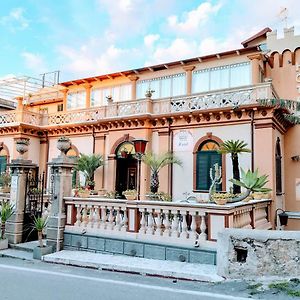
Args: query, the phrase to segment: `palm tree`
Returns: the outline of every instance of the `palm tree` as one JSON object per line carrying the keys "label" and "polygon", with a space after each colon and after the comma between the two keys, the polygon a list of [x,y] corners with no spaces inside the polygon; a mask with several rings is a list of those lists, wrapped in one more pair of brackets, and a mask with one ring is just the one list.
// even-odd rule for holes
{"label": "palm tree", "polygon": [[182,165],[182,161],[171,153],[169,152],[164,153],[159,155],[152,153],[149,152],[144,155],[143,160],[143,161],[146,165],[150,167],[151,171],[150,191],[153,193],[157,193],[158,192],[159,184],[159,171],[164,167],[171,164],[176,164],[181,166]]}
{"label": "palm tree", "polygon": [[[239,140],[233,141],[235,140],[228,140],[226,141],[220,145],[220,148],[218,152],[224,154],[231,154],[232,163],[233,171],[233,179],[238,180],[240,180],[239,162],[238,158],[238,154],[240,153],[247,152],[251,152],[251,150],[247,148],[247,144],[243,141]],[[233,193],[236,194],[241,193],[241,188],[239,185],[233,184]]]}
{"label": "palm tree", "polygon": [[11,217],[14,212],[14,207],[10,204],[6,202],[3,202],[1,208],[0,212],[1,230],[1,234],[0,239],[4,239],[5,237],[5,233],[6,221]]}
{"label": "palm tree", "polygon": [[78,164],[76,168],[77,170],[83,172],[85,177],[85,185],[89,185],[92,190],[94,187],[94,173],[98,167],[105,165],[104,164],[103,158],[101,155],[95,154],[88,155],[81,153],[80,152],[80,157],[78,158],[77,163]]}

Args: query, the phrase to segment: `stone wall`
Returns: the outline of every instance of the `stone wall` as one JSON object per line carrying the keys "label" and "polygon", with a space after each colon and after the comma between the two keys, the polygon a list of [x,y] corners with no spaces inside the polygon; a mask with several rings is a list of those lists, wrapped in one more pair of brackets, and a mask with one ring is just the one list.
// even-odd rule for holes
{"label": "stone wall", "polygon": [[300,231],[279,231],[257,230],[231,229],[226,229],[219,233],[217,245],[217,261],[218,275],[228,278],[252,278],[260,276],[284,276],[288,277],[300,275]]}

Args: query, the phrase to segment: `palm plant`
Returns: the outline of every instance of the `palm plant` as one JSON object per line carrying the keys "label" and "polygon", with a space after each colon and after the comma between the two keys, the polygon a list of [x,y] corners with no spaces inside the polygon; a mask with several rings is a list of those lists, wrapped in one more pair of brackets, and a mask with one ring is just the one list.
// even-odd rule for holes
{"label": "palm plant", "polygon": [[98,167],[105,165],[104,164],[103,158],[101,155],[95,154],[88,155],[81,153],[80,152],[80,156],[77,161],[78,164],[76,168],[79,171],[83,172],[83,173],[85,177],[85,185],[88,185],[92,190],[94,187],[94,173]]}
{"label": "palm plant", "polygon": [[[228,140],[226,141],[220,145],[220,148],[218,152],[224,154],[231,154],[232,165],[233,169],[233,178],[237,180],[241,180],[240,179],[239,165],[238,154],[247,152],[251,152],[251,150],[247,148],[247,144],[243,141],[239,140]],[[233,187],[233,194],[237,194],[241,192],[241,187],[238,185],[234,184]]]}
{"label": "palm plant", "polygon": [[242,168],[241,170],[241,180],[231,179],[229,180],[233,183],[238,186],[243,187],[246,189],[246,193],[242,195],[239,197],[232,199],[235,201],[239,201],[244,199],[249,196],[250,192],[269,192],[272,190],[268,188],[263,187],[267,184],[268,180],[268,175],[264,175],[260,176],[258,174],[258,169],[257,169],[253,172],[249,170],[246,173]]}
{"label": "palm plant", "polygon": [[171,164],[176,164],[181,166],[182,165],[182,161],[171,153],[169,152],[164,153],[159,155],[149,152],[144,155],[143,159],[142,159],[145,164],[150,167],[151,171],[151,175],[150,188],[151,193],[156,193],[158,192],[159,184],[159,171],[164,167]]}
{"label": "palm plant", "polygon": [[6,222],[12,215],[14,211],[14,207],[10,204],[6,202],[3,202],[2,205],[0,213],[1,225],[1,239],[4,239],[5,237],[5,230]]}
{"label": "palm plant", "polygon": [[34,217],[33,224],[34,229],[37,230],[38,234],[39,247],[41,248],[44,247],[43,242],[43,232],[47,225],[47,218],[38,217]]}

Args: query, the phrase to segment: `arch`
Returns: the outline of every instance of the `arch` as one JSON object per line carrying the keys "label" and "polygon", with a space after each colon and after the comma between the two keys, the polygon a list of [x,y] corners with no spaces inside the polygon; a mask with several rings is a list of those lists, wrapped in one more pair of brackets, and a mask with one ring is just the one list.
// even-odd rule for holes
{"label": "arch", "polygon": [[[219,145],[223,143],[222,139],[216,136],[212,135],[212,133],[208,132],[205,136],[199,139],[196,143],[193,150],[193,188],[194,192],[198,192],[200,191],[197,187],[197,154],[203,145],[207,143],[208,142],[213,142]],[[221,155],[222,173],[222,183],[221,188],[223,191],[226,190],[226,155],[224,154],[219,154]]]}
{"label": "arch", "polygon": [[130,134],[125,134],[125,135],[117,140],[113,145],[111,149],[110,154],[116,155],[115,154],[116,152],[118,147],[120,147],[118,146],[124,142],[132,141],[131,142],[135,139],[135,138],[131,136],[128,135]]}
{"label": "arch", "polygon": [[276,195],[281,195],[282,193],[282,163],[281,146],[281,142],[279,137],[277,137],[275,149],[275,159],[276,183]]}
{"label": "arch", "polygon": [[10,156],[8,147],[2,142],[0,144],[0,173],[6,172],[7,170],[7,164],[8,164],[10,160]]}

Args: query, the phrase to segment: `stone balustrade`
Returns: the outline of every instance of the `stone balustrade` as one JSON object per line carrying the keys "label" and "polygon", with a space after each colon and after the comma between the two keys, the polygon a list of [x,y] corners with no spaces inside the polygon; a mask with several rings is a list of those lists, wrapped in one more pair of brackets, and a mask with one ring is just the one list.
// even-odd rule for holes
{"label": "stone balustrade", "polygon": [[235,108],[240,106],[247,105],[256,104],[258,99],[267,99],[278,98],[273,88],[271,83],[260,83],[262,84],[253,85],[240,88],[234,88],[196,94],[185,96],[157,99],[141,99],[133,101],[114,102],[105,106],[62,112],[51,113],[51,114],[31,112],[29,110],[6,112],[0,114],[0,126],[4,127],[16,123],[24,123],[39,126],[53,126],[65,124],[92,123],[104,120],[116,119],[133,116],[140,116],[149,114],[157,116],[172,113],[178,113],[202,110],[231,107]]}
{"label": "stone balustrade", "polygon": [[99,236],[112,236],[139,240],[140,241],[149,241],[163,244],[168,243],[178,245],[188,245],[193,246],[196,242],[205,245],[215,247],[218,232],[226,228],[271,229],[269,206],[270,207],[271,200],[254,200],[247,202],[232,203],[224,205],[218,205],[211,203],[185,203],[150,201],[132,201],[112,199],[94,198],[82,198],[64,197],[66,208],[66,232],[92,235]]}

